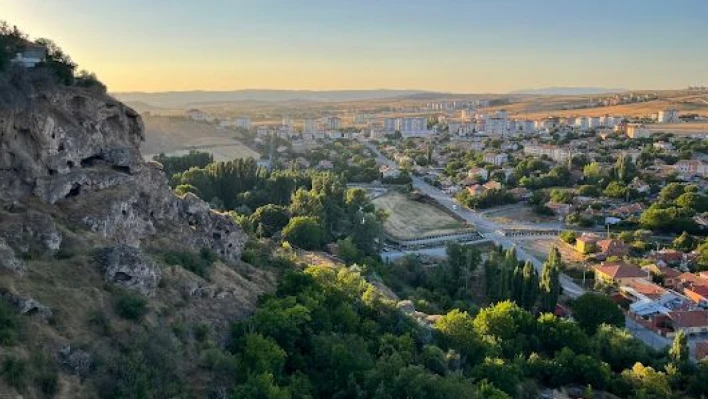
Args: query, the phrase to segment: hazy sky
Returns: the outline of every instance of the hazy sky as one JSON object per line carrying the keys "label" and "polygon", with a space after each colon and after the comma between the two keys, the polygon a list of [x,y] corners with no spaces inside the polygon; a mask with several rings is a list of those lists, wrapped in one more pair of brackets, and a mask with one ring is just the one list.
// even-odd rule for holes
{"label": "hazy sky", "polygon": [[32,37],[50,37],[63,47],[83,68],[96,72],[112,91],[221,90],[250,88],[323,89],[401,88],[464,92],[504,92],[521,88],[557,86],[594,86],[635,89],[682,88],[690,84],[708,84],[708,0],[267,0],[0,0],[0,17],[30,33]]}

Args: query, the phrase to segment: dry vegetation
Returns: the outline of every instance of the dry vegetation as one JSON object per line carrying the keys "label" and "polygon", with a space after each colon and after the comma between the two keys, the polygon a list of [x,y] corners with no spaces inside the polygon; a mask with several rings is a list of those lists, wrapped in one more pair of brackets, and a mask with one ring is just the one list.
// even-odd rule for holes
{"label": "dry vegetation", "polygon": [[405,194],[392,192],[372,200],[377,208],[384,209],[390,213],[388,220],[384,223],[384,229],[386,233],[395,238],[402,239],[410,239],[439,234],[450,233],[463,228],[469,227],[435,206],[409,199]]}
{"label": "dry vegetation", "polygon": [[260,155],[239,141],[234,139],[235,132],[231,130],[220,129],[213,125],[191,121],[183,118],[158,116],[144,117],[146,139],[140,148],[144,158],[149,159],[162,152],[176,155],[188,152],[191,148],[212,153],[216,161],[225,161],[240,158],[253,157],[258,159]]}

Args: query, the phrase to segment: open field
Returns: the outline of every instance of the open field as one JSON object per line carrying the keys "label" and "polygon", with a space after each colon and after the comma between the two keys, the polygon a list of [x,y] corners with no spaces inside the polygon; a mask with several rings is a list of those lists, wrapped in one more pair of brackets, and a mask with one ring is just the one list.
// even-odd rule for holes
{"label": "open field", "polygon": [[144,118],[146,139],[141,146],[141,152],[146,159],[152,159],[152,155],[163,153],[176,155],[188,152],[191,148],[212,153],[216,161],[224,161],[236,158],[253,157],[258,159],[261,155],[252,150],[239,141],[232,138],[235,132],[218,128],[212,125],[174,117],[159,117],[152,116]]}
{"label": "open field", "polygon": [[505,206],[481,212],[488,218],[497,223],[507,225],[537,223],[550,223],[559,221],[557,217],[549,216],[543,216],[535,214],[529,206],[521,205],[515,205]]}
{"label": "open field", "polygon": [[708,135],[708,123],[704,122],[696,122],[694,123],[685,123],[663,124],[651,124],[647,125],[648,130],[652,132],[660,132],[673,133],[679,135],[688,135],[699,134]]}
{"label": "open field", "polygon": [[516,244],[518,245],[528,252],[541,260],[545,261],[551,248],[555,246],[559,249],[563,260],[569,268],[580,267],[584,260],[584,256],[576,251],[572,246],[565,243],[556,238],[541,239],[535,240],[528,240],[520,241]]}
{"label": "open field", "polygon": [[440,234],[451,233],[461,229],[471,227],[459,221],[444,211],[432,205],[409,199],[404,193],[391,192],[372,201],[376,207],[388,211],[390,215],[384,226],[385,232],[394,238],[401,239],[411,239]]}

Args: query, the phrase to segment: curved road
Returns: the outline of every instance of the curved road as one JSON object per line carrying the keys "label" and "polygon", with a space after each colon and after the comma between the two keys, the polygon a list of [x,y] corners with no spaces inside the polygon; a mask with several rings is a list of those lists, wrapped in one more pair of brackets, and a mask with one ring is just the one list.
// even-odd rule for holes
{"label": "curved road", "polygon": [[[534,256],[515,244],[512,238],[503,236],[499,233],[502,229],[513,227],[497,223],[485,217],[481,214],[458,204],[454,198],[426,182],[421,178],[412,176],[413,187],[429,196],[445,207],[476,227],[480,234],[506,249],[515,247],[518,259],[522,261],[528,261],[532,263],[541,274],[543,262]],[[574,298],[582,295],[585,291],[583,288],[576,284],[566,274],[561,274],[560,281],[562,287],[565,294]],[[372,144],[368,142],[363,142],[367,147],[376,154],[377,163],[392,167],[396,167],[395,163],[387,158]],[[539,227],[532,225],[523,226],[533,229]],[[518,228],[523,225],[514,225],[513,228]]]}

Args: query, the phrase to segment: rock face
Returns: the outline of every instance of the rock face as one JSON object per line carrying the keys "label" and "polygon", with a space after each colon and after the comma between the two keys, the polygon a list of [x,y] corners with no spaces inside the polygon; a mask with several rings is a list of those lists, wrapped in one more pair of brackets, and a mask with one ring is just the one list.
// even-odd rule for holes
{"label": "rock face", "polygon": [[137,291],[148,296],[153,296],[161,278],[161,274],[160,270],[150,259],[146,257],[136,248],[122,245],[124,246],[109,247],[99,251],[96,257],[99,264],[104,268],[106,281],[125,288]]}
{"label": "rock face", "polygon": [[[246,235],[228,216],[212,212],[206,203],[191,195],[181,198],[174,195],[159,164],[144,161],[139,152],[139,144],[145,138],[142,120],[136,112],[102,92],[82,88],[59,87],[25,76],[22,80],[0,83],[0,204],[6,208],[12,204],[25,203],[30,199],[58,208],[71,226],[79,226],[97,233],[109,245],[122,245],[139,248],[145,239],[158,235],[167,237],[181,248],[196,251],[207,247],[227,262],[239,260]],[[61,244],[61,234],[57,232],[50,215],[28,214],[22,225],[22,234],[42,243],[46,251],[56,251]],[[15,240],[0,230],[0,234],[16,251],[23,240]],[[13,262],[9,268],[22,269]]]}

